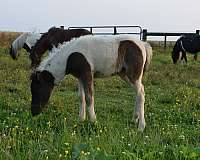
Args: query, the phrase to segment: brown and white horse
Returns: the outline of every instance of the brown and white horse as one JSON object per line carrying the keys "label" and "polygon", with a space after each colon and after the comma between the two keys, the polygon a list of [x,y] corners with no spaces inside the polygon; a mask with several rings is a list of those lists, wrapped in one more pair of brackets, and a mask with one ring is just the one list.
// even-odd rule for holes
{"label": "brown and white horse", "polygon": [[31,66],[34,67],[38,66],[41,61],[41,58],[44,53],[48,50],[51,51],[51,50],[54,46],[56,47],[60,44],[64,42],[70,41],[71,39],[76,38],[82,36],[91,34],[88,30],[84,29],[73,29],[65,30],[61,28],[59,28],[53,27],[49,29],[48,32],[44,33],[41,37],[32,48],[30,52]]}
{"label": "brown and white horse", "polygon": [[144,108],[144,103],[145,99],[144,94],[144,88],[142,82],[143,73],[149,66],[152,54],[152,49],[147,43],[137,40],[131,36],[127,35],[98,36],[97,36],[82,36],[78,39],[67,42],[57,48],[53,49],[52,52],[48,58],[44,60],[31,76],[31,91],[32,97],[31,108],[31,112],[33,116],[37,115],[42,112],[43,107],[46,105],[53,89],[54,85],[58,84],[66,75],[71,74],[78,79],[81,102],[79,113],[79,117],[82,122],[86,117],[86,104],[88,105],[89,117],[91,121],[95,121],[96,117],[94,109],[93,84],[93,78],[110,76],[118,74],[121,78],[130,84],[136,91],[136,105],[135,112],[133,115],[134,120],[139,123],[138,130],[143,131],[145,127]]}

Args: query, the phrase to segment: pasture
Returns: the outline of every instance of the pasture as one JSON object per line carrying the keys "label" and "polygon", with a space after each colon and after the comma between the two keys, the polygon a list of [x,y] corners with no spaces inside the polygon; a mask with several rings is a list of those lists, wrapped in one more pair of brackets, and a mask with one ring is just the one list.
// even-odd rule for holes
{"label": "pasture", "polygon": [[95,104],[95,109],[97,116],[97,122],[93,124],[88,121],[82,123],[78,121],[79,99],[77,90],[77,80],[71,76],[65,77],[61,84],[55,88],[47,109],[43,114],[33,118],[30,113],[31,94],[30,91],[30,61],[26,52],[22,49],[19,59],[14,62],[8,54],[8,47],[0,46],[0,151],[0,159],[16,160],[71,159],[78,159],[83,160],[90,159],[101,160],[105,159],[112,160],[139,160],[143,159],[148,160],[158,159],[163,160],[196,159],[200,159],[200,59],[196,62],[192,62],[192,56],[188,56],[188,65],[172,64],[170,49],[164,54],[155,48],[150,70],[144,75],[143,82],[145,89],[145,116],[147,125],[144,133],[138,132],[136,125],[130,121],[132,117],[133,110],[135,103],[135,94],[132,88],[118,77],[100,79],[96,79],[94,88]]}

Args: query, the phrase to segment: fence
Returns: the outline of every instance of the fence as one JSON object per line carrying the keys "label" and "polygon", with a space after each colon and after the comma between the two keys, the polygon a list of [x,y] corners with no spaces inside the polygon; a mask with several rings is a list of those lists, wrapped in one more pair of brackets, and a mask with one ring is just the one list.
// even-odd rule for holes
{"label": "fence", "polygon": [[[164,50],[166,50],[167,42],[167,37],[176,36],[187,35],[191,35],[200,34],[200,30],[196,30],[196,32],[190,33],[182,32],[177,33],[167,32],[148,32],[147,29],[142,29],[142,27],[140,26],[135,25],[131,26],[133,25],[129,26],[83,26],[81,27],[77,26],[73,27],[69,27],[68,29],[83,28],[87,29],[92,33],[98,35],[96,34],[103,35],[108,35],[125,34],[130,34],[139,35],[140,40],[147,41],[148,36],[151,36],[156,37],[154,36],[160,37],[164,37]],[[121,28],[127,29],[129,28],[134,29],[138,29],[138,31],[136,32],[120,32],[117,30]],[[112,29],[113,32],[100,32],[98,33],[94,32],[94,29]],[[60,27],[64,29],[64,26],[62,26]]]}
{"label": "fence", "polygon": [[[89,31],[95,35],[109,35],[124,34],[131,34],[138,35],[141,40],[142,40],[142,27],[140,26],[83,26],[79,27],[75,26],[77,27],[70,27],[67,29],[71,29],[80,28],[89,29]],[[112,29],[113,32],[98,32],[98,33],[93,30],[95,29],[103,30],[108,29]],[[121,29],[131,29],[132,31],[128,32],[126,31],[127,32],[122,32],[118,31]],[[134,30],[136,29],[137,31]],[[63,26],[62,27],[63,29]]]}
{"label": "fence", "polygon": [[147,29],[143,29],[142,39],[143,41],[147,41],[147,37],[150,36],[160,36],[164,37],[164,50],[166,50],[167,38],[169,36],[174,36],[189,35],[197,35],[195,34],[199,35],[200,31],[200,30],[196,30],[196,32],[192,33],[185,33],[187,32],[183,33],[173,33],[167,32],[169,33],[165,32],[148,32]]}

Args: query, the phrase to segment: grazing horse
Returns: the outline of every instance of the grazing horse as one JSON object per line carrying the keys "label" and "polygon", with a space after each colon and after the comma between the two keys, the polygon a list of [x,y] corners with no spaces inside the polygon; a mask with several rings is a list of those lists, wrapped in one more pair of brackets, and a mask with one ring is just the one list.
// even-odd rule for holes
{"label": "grazing horse", "polygon": [[31,47],[35,45],[36,41],[41,37],[41,34],[39,33],[34,33],[28,32],[30,33],[24,33],[22,34],[14,40],[10,47],[10,52],[9,52],[11,56],[13,59],[17,59],[18,55],[18,52],[17,51],[23,48],[28,52],[30,53]]}
{"label": "grazing horse", "polygon": [[73,38],[76,38],[84,35],[88,35],[92,33],[85,29],[73,29],[65,30],[61,28],[60,28],[53,27],[49,29],[48,32],[44,33],[31,50],[30,58],[31,60],[31,66],[34,67],[38,66],[41,61],[41,58],[45,51],[49,50],[50,51],[54,46],[56,47],[61,43],[69,41]]}
{"label": "grazing horse", "polygon": [[37,115],[42,112],[42,110],[48,101],[54,86],[58,84],[66,75],[71,74],[78,79],[81,102],[79,113],[79,117],[82,122],[86,117],[86,104],[88,105],[89,117],[91,121],[95,121],[96,117],[94,109],[93,84],[93,78],[100,77],[105,77],[114,75],[118,75],[127,82],[136,90],[136,104],[135,113],[132,119],[139,123],[138,128],[141,132],[145,129],[144,106],[145,99],[144,94],[144,88],[142,82],[143,73],[148,67],[150,63],[152,52],[151,46],[128,35],[93,36],[89,35],[64,43],[57,48],[53,49],[48,58],[44,60],[31,76],[31,91],[32,97],[31,108],[31,112],[33,116]]}
{"label": "grazing horse", "polygon": [[180,57],[180,53],[182,53],[181,60],[183,60],[184,59],[187,64],[187,59],[186,52],[188,52],[192,54],[194,54],[194,60],[197,60],[197,55],[199,51],[200,53],[200,36],[198,35],[194,35],[186,36],[184,35],[180,37],[176,42],[173,49],[172,54],[172,58],[174,65],[178,61]]}

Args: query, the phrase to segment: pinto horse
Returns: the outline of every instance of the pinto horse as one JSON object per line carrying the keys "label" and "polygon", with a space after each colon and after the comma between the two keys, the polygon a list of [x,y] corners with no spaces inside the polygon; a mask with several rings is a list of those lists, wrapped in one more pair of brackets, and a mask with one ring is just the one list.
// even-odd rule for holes
{"label": "pinto horse", "polygon": [[172,58],[174,65],[178,61],[180,57],[180,53],[182,53],[181,60],[183,60],[184,59],[187,64],[187,58],[186,54],[187,52],[193,54],[194,54],[194,60],[197,60],[197,55],[199,51],[200,53],[200,36],[198,35],[186,36],[184,35],[180,37],[176,42],[173,48],[172,54]]}
{"label": "pinto horse", "polygon": [[41,37],[41,34],[39,33],[34,33],[28,32],[30,33],[24,33],[17,37],[13,42],[10,47],[10,51],[9,52],[11,56],[13,59],[17,59],[18,55],[19,55],[17,51],[23,48],[29,53],[30,53],[31,47],[35,45],[36,41]]}
{"label": "pinto horse", "polygon": [[141,132],[145,129],[144,106],[144,88],[142,82],[143,73],[149,66],[152,54],[151,46],[141,41],[135,39],[129,35],[94,36],[88,35],[65,43],[57,48],[53,49],[51,54],[48,58],[44,60],[31,76],[31,91],[32,97],[31,108],[31,112],[33,116],[37,115],[42,112],[42,110],[48,101],[54,86],[58,84],[66,75],[71,74],[78,79],[81,102],[79,113],[79,117],[82,122],[86,117],[86,103],[89,107],[89,117],[91,121],[95,121],[96,117],[94,109],[93,84],[93,78],[100,77],[105,77],[114,75],[118,75],[127,82],[136,90],[136,104],[135,113],[132,119],[139,123],[138,128]]}
{"label": "pinto horse", "polygon": [[31,50],[30,58],[31,60],[31,66],[34,67],[38,66],[41,61],[41,58],[45,51],[49,50],[50,51],[54,46],[56,47],[61,43],[69,41],[73,38],[76,38],[84,35],[88,35],[92,33],[85,29],[73,29],[65,30],[61,28],[60,28],[53,27],[49,29],[48,32],[44,33]]}

